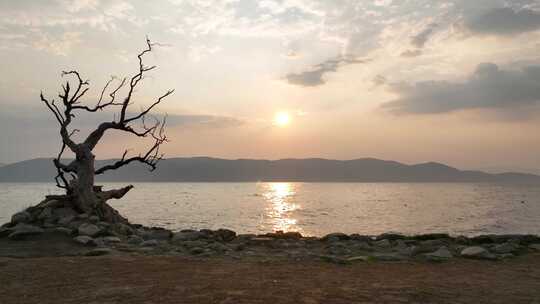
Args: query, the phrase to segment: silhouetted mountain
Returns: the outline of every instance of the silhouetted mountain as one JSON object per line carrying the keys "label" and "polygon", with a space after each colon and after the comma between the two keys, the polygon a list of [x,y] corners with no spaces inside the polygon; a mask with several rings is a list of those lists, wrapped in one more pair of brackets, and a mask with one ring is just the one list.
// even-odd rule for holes
{"label": "silhouetted mountain", "polygon": [[[530,174],[514,173],[490,174],[479,171],[464,171],[441,164],[432,162],[413,165],[407,165],[396,162],[368,158],[342,161],[338,160],[316,159],[284,159],[275,161],[246,159],[230,160],[202,157],[192,158],[174,158],[163,160],[159,163],[157,171],[149,172],[142,164],[134,164],[98,177],[97,181],[146,182],[203,182],[268,181],[356,182],[536,182],[540,183],[540,176]],[[0,168],[0,182],[52,182],[56,172],[51,160],[41,158],[10,164]],[[113,161],[113,160],[96,161],[96,168]]]}

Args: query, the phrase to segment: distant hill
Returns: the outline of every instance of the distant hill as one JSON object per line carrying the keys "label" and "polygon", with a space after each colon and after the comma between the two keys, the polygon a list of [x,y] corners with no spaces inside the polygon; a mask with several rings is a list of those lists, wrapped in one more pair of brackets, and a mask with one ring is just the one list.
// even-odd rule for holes
{"label": "distant hill", "polygon": [[[540,176],[530,174],[514,173],[490,174],[479,171],[464,171],[441,164],[432,162],[412,165],[408,165],[396,162],[367,158],[351,160],[303,159],[261,160],[245,159],[231,160],[202,157],[193,158],[174,158],[162,160],[154,172],[150,172],[140,164],[134,164],[98,177],[97,181],[140,182],[208,182],[267,181],[345,182],[529,182],[540,183]],[[55,175],[55,170],[51,159],[41,158],[10,164],[0,168],[0,182],[52,182]],[[96,161],[96,167],[112,162],[113,160]]]}

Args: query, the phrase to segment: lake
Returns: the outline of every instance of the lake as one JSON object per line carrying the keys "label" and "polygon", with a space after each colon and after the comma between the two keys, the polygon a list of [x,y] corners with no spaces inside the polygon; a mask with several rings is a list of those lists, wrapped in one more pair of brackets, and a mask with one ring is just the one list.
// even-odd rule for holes
{"label": "lake", "polygon": [[[391,231],[412,234],[431,232],[445,232],[456,235],[523,233],[540,234],[540,185],[473,183],[278,183],[137,183],[132,191],[121,200],[109,202],[132,222],[176,230],[191,228],[200,229],[228,228],[241,233],[259,233],[277,230],[298,231],[306,235],[322,235],[332,232],[378,234]],[[47,194],[59,193],[53,184],[37,183],[0,183],[0,223],[7,222],[12,214],[38,202]],[[105,183],[105,188],[121,187],[126,184]]]}

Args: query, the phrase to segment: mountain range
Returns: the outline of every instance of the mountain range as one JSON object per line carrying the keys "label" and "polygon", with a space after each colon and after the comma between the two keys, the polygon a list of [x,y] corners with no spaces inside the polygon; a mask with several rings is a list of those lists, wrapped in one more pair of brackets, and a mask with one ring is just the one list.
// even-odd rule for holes
{"label": "mountain range", "polygon": [[[517,173],[511,173],[491,174],[479,171],[460,170],[443,164],[432,162],[411,165],[403,164],[398,162],[367,158],[351,160],[332,160],[315,158],[305,159],[260,160],[250,159],[239,159],[233,160],[203,157],[173,158],[161,160],[156,171],[150,172],[141,164],[131,164],[116,171],[111,171],[97,177],[96,181],[117,182],[233,182],[256,181],[294,181],[317,182],[525,182],[540,183],[540,176],[531,174]],[[39,158],[10,164],[0,167],[0,182],[52,182],[56,172],[51,159]],[[99,160],[95,162],[97,168],[115,160]]]}

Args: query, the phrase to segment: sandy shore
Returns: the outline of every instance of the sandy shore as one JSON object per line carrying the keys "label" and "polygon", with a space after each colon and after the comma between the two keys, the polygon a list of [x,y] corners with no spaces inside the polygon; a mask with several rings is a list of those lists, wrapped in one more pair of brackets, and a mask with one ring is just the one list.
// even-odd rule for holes
{"label": "sandy shore", "polygon": [[3,304],[46,303],[258,303],[482,303],[540,303],[540,254],[532,254],[498,262],[458,259],[440,263],[410,262],[360,262],[347,265],[339,265],[317,261],[266,261],[235,260],[228,258],[197,258],[154,256],[61,257],[20,259],[0,258],[0,299]]}

